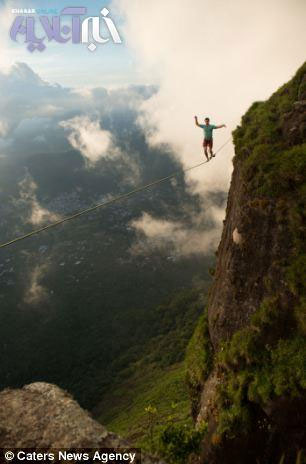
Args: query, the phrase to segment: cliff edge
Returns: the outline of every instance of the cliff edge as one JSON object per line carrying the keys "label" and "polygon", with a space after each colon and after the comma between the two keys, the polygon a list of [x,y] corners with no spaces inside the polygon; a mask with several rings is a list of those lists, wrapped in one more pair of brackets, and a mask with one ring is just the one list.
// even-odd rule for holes
{"label": "cliff edge", "polygon": [[265,102],[257,102],[252,105],[233,134],[235,149],[234,166],[222,236],[217,255],[217,264],[206,313],[195,333],[191,345],[197,349],[197,364],[189,363],[187,376],[193,404],[193,415],[197,422],[205,421],[209,423],[208,434],[203,442],[202,452],[197,462],[206,463],[242,464],[263,463],[294,463],[306,442],[305,426],[306,352],[305,288],[306,276],[305,229],[306,163],[306,62],[290,82],[284,85]]}

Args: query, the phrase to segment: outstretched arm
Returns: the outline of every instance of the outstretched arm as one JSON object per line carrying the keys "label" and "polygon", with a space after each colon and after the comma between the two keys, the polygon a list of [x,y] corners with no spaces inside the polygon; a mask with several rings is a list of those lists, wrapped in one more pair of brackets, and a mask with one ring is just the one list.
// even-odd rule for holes
{"label": "outstretched arm", "polygon": [[224,128],[227,126],[224,124],[214,127],[217,129],[225,127]]}
{"label": "outstretched arm", "polygon": [[199,123],[198,124],[198,120],[197,116],[193,117],[195,118],[195,122],[196,126],[201,127]]}

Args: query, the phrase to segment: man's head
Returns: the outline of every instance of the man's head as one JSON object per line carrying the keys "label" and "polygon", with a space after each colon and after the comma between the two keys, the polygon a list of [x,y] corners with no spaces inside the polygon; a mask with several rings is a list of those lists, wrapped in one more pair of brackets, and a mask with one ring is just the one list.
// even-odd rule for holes
{"label": "man's head", "polygon": [[208,125],[210,121],[210,120],[207,116],[205,119],[205,124],[207,124]]}

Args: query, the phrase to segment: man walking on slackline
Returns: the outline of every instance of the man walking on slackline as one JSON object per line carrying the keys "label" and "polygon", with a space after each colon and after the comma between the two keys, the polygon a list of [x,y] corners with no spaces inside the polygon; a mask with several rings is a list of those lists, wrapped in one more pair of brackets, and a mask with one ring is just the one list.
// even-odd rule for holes
{"label": "man walking on slackline", "polygon": [[[213,130],[225,127],[227,126],[224,124],[218,126],[211,124],[210,125],[210,120],[207,116],[205,119],[205,124],[200,124],[199,125],[197,116],[195,116],[195,124],[199,127],[203,129],[204,133],[204,137],[203,146],[205,155],[208,162],[212,157],[216,156],[215,155],[212,150],[213,146]],[[209,148],[210,158],[208,154],[208,153],[207,148]]]}

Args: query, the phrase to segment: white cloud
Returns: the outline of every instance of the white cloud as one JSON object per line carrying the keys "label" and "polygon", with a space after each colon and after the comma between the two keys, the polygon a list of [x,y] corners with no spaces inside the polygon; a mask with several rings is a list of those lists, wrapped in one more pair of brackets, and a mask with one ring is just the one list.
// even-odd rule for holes
{"label": "white cloud", "polygon": [[30,222],[34,225],[39,225],[49,221],[53,222],[59,219],[59,216],[42,207],[35,198],[32,202],[32,210],[30,218]]}
{"label": "white cloud", "polygon": [[110,156],[111,142],[111,134],[109,131],[101,129],[98,120],[92,120],[87,116],[77,116],[77,117],[64,121],[60,121],[59,125],[68,131],[68,140],[72,146],[74,148],[80,151],[85,158],[91,163],[95,163],[100,159],[104,157]]}
{"label": "white cloud", "polygon": [[[138,155],[136,150],[130,148],[134,131],[138,131],[136,119],[140,111],[141,103],[156,91],[156,87],[148,86],[133,86],[110,90],[100,87],[89,90],[65,88],[57,84],[46,82],[25,63],[17,63],[6,73],[0,72],[0,147],[1,159],[6,157],[15,162],[21,158],[26,160],[36,155],[59,153],[63,153],[63,158],[70,144],[82,154],[86,162],[87,167],[95,165],[97,161],[103,158],[110,158],[116,161],[116,171],[121,172],[122,179],[132,185],[141,182],[142,169]],[[106,129],[103,124],[108,124]]]}
{"label": "white cloud", "polygon": [[37,265],[33,270],[30,275],[30,282],[28,287],[25,293],[24,300],[25,304],[37,304],[41,302],[47,298],[47,291],[45,287],[41,284],[41,280],[45,272],[46,267],[44,266]]}
{"label": "white cloud", "polygon": [[8,130],[8,125],[6,121],[4,121],[0,120],[0,137],[4,137],[7,134]]}
{"label": "white cloud", "polygon": [[[145,212],[144,212],[140,218],[131,222],[131,226],[138,232],[138,238],[136,242],[132,247],[130,251],[134,254],[145,254],[149,253],[154,249],[159,249],[167,251],[171,250],[181,256],[187,256],[191,254],[208,253],[215,249],[218,244],[222,227],[222,221],[224,217],[224,209],[213,206],[207,209],[202,209],[202,214],[193,217],[191,223],[187,226],[181,222],[177,221],[173,221],[156,218]],[[210,227],[207,227],[209,221]]]}
{"label": "white cloud", "polygon": [[[152,143],[166,142],[171,144],[185,165],[195,164],[202,158],[202,131],[194,126],[193,115],[198,115],[202,120],[207,114],[214,124],[226,123],[229,127],[215,132],[215,147],[221,146],[230,135],[242,115],[253,101],[266,98],[290,77],[304,61],[306,32],[304,21],[306,13],[306,3],[301,0],[278,0],[250,2],[243,0],[209,2],[205,0],[192,0],[188,3],[176,0],[157,0],[150,2],[135,0],[112,0],[126,18],[125,35],[127,45],[134,49],[138,58],[138,70],[158,80],[160,87],[159,92],[143,104],[149,126],[156,127],[157,131],[147,133]],[[213,162],[208,164],[203,169],[192,171],[187,177],[197,181],[197,191],[220,189],[227,190],[230,176],[233,147],[229,144]]]}
{"label": "white cloud", "polygon": [[71,93],[73,94],[80,95],[80,96],[85,98],[90,99],[92,98],[92,90],[89,88],[82,87],[80,88],[75,88],[71,89]]}
{"label": "white cloud", "polygon": [[[91,89],[75,89],[67,88],[45,81],[26,64],[17,62],[4,73],[0,68],[0,137],[5,138],[6,144],[11,148],[9,156],[25,157],[29,154],[67,150],[67,136],[59,126],[59,122],[63,121],[62,125],[66,128],[70,143],[82,152],[88,161],[94,162],[112,150],[111,157],[115,155],[116,150],[112,144],[116,135],[101,129],[98,122],[102,120],[103,116],[107,116],[108,121],[113,121],[119,115],[124,117],[126,121],[126,128],[122,126],[122,131],[129,129],[140,111],[141,103],[153,93],[155,88],[142,86],[132,86],[127,88],[108,91],[102,87]],[[111,122],[109,130],[116,132],[116,126]],[[1,146],[5,142],[1,140]]]}
{"label": "white cloud", "polygon": [[23,206],[27,206],[26,211],[28,211],[25,221],[37,226],[47,222],[53,222],[59,220],[60,216],[56,214],[51,212],[47,209],[42,206],[39,202],[36,195],[37,186],[33,180],[30,175],[27,174],[23,180],[19,184],[20,194],[20,198],[15,202],[18,204],[22,204]]}

